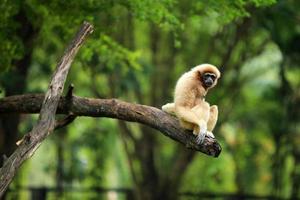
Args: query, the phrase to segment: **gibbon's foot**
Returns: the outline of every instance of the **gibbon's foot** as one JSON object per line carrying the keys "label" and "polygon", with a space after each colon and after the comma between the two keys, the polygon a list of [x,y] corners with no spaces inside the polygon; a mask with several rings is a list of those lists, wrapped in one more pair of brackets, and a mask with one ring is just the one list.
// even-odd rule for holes
{"label": "gibbon's foot", "polygon": [[214,134],[212,132],[208,131],[204,134],[203,134],[199,132],[199,133],[196,138],[196,142],[199,144],[202,144],[204,142],[205,136],[212,137],[210,138],[215,138]]}
{"label": "gibbon's foot", "polygon": [[202,144],[203,143],[205,138],[205,134],[203,134],[199,133],[196,138],[197,145],[198,144]]}
{"label": "gibbon's foot", "polygon": [[206,134],[208,137],[215,138],[214,134],[212,132],[208,131],[207,130]]}

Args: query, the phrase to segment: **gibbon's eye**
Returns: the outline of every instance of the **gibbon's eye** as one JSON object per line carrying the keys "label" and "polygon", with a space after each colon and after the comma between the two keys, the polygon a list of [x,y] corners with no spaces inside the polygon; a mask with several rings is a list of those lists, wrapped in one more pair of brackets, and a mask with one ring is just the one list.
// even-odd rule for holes
{"label": "gibbon's eye", "polygon": [[216,79],[216,75],[212,73],[205,73],[204,76],[204,78],[207,78],[205,79],[210,78],[214,80]]}

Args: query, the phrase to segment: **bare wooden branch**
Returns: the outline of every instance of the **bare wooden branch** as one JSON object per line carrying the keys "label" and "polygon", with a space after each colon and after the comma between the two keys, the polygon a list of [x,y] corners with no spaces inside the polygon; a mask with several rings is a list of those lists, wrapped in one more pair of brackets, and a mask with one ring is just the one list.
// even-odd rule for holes
{"label": "bare wooden branch", "polygon": [[41,108],[39,118],[37,124],[33,127],[32,131],[27,134],[21,142],[20,146],[16,150],[4,163],[0,171],[0,197],[3,195],[12,179],[23,162],[32,156],[41,143],[53,130],[55,126],[55,115],[57,108],[63,89],[66,78],[72,62],[75,56],[88,34],[89,34],[93,31],[93,27],[89,23],[85,22],[80,29],[74,39],[70,44],[64,53],[62,58],[58,64],[56,70],[53,75],[50,82],[48,89],[44,98],[41,102],[44,102],[40,106]]}
{"label": "bare wooden branch", "polygon": [[69,115],[64,118],[64,119],[57,121],[56,120],[55,126],[55,130],[59,129],[66,126],[71,123],[75,120],[77,116],[73,114],[69,114]]}
{"label": "bare wooden branch", "polygon": [[[206,136],[204,144],[200,145],[196,143],[195,137],[192,133],[181,128],[177,119],[161,110],[154,107],[144,105],[128,103],[117,99],[100,99],[86,98],[75,96],[73,96],[72,101],[68,101],[65,97],[61,97],[57,111],[58,114],[67,114],[70,112],[77,116],[102,117],[116,118],[117,119],[134,122],[138,122],[149,126],[158,130],[167,136],[183,144],[188,148],[204,153],[211,156],[217,157],[221,151],[221,147],[215,139],[207,137]],[[20,113],[38,113],[40,109],[44,95],[42,94],[29,94],[25,95],[20,95],[8,97],[0,99],[0,114],[3,113],[15,112]]]}
{"label": "bare wooden branch", "polygon": [[68,89],[66,96],[67,99],[71,99],[73,95],[73,92],[74,86],[75,85],[71,84]]}

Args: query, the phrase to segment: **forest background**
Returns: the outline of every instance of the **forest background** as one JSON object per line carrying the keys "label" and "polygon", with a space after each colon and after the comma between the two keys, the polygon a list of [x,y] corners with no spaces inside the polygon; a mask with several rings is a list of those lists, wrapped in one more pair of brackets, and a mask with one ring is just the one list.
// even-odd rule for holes
{"label": "forest background", "polygon": [[[34,195],[34,188],[42,188],[48,198],[73,199],[125,198],[129,193],[131,198],[144,199],[176,199],[197,198],[208,194],[269,196],[284,198],[300,198],[300,18],[300,2],[296,0],[224,0],[220,1],[210,0],[78,0],[74,1],[2,0],[0,4],[0,97],[29,93],[42,93],[46,91],[52,73],[67,44],[83,21],[89,21],[96,29],[80,50],[70,71],[66,85],[75,84],[74,93],[79,96],[101,98],[115,98],[130,102],[159,107],[172,100],[174,86],[180,74],[201,63],[210,63],[218,66],[222,73],[219,83],[207,96],[207,101],[219,105],[219,121],[214,132],[223,149],[220,157],[214,158],[190,150],[150,128],[139,124],[104,118],[78,118],[70,125],[53,133],[41,146],[32,158],[23,165],[14,179],[6,196],[7,199],[24,199]],[[16,147],[16,141],[31,129],[38,115],[10,114],[0,114],[0,155],[10,155]]]}

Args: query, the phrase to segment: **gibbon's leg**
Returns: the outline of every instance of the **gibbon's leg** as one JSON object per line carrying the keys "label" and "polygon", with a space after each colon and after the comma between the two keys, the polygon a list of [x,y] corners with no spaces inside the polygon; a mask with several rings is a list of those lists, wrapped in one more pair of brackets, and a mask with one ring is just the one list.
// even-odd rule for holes
{"label": "gibbon's leg", "polygon": [[176,109],[176,115],[179,119],[185,123],[191,123],[196,125],[200,125],[198,124],[201,123],[201,118],[198,117],[190,108],[181,106],[177,106]]}
{"label": "gibbon's leg", "polygon": [[215,138],[214,137],[214,136],[212,132],[215,126],[218,119],[218,107],[215,105],[214,105],[210,107],[210,114],[209,119],[207,125],[207,129],[209,133],[209,136],[211,133],[211,137]]}
{"label": "gibbon's leg", "polygon": [[206,102],[202,102],[192,108],[192,110],[195,114],[200,120],[200,121],[195,127],[194,125],[194,130],[193,132],[196,136],[197,134],[197,143],[201,144],[204,141],[205,135],[208,135],[207,128],[207,123],[209,119],[210,110],[208,109],[210,108],[208,103]]}
{"label": "gibbon's leg", "polygon": [[180,124],[181,127],[188,130],[194,130],[194,126],[196,126],[192,123],[190,123],[183,120],[179,120]]}
{"label": "gibbon's leg", "polygon": [[[200,121],[201,121],[193,111],[189,108],[183,107],[184,106],[179,107],[178,105],[176,112],[175,111],[175,104],[173,103],[167,103],[166,105],[162,106],[162,110],[170,114],[174,114],[175,115],[179,118],[180,126],[185,129],[190,130],[194,130],[194,134],[197,135],[198,135],[199,131],[199,127],[197,132],[196,133],[194,128],[199,126]],[[205,125],[206,127],[206,123],[202,122],[204,128]]]}
{"label": "gibbon's leg", "polygon": [[[168,103],[162,106],[162,110],[170,114],[175,115],[176,115],[175,110],[175,103]],[[194,126],[194,124],[188,122],[181,119],[179,119],[180,125],[183,128],[189,130],[193,130]]]}

